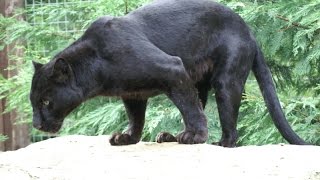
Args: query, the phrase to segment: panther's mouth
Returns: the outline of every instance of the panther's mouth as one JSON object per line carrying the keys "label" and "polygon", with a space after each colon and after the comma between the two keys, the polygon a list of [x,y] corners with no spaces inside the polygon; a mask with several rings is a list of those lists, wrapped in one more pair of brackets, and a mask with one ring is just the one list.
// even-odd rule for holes
{"label": "panther's mouth", "polygon": [[43,122],[41,124],[37,125],[34,124],[33,126],[35,126],[33,127],[41,131],[51,133],[56,133],[61,129],[63,120],[57,120],[57,121],[53,123]]}
{"label": "panther's mouth", "polygon": [[42,127],[44,128],[40,128],[39,130],[50,133],[57,133],[60,129],[62,127]]}

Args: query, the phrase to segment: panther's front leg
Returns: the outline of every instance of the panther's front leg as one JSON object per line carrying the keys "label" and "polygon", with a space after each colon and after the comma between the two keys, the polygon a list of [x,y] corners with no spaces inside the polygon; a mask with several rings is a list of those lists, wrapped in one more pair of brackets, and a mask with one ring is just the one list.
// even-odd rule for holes
{"label": "panther's front leg", "polygon": [[141,137],[143,128],[144,126],[145,118],[145,114],[147,102],[147,99],[143,100],[139,99],[126,99],[122,98],[123,102],[125,106],[127,114],[129,118],[129,126],[128,130],[124,133],[117,133],[113,134],[109,141],[111,145],[124,145],[135,144],[139,142]]}
{"label": "panther's front leg", "polygon": [[178,143],[185,144],[194,144],[203,143],[207,140],[208,136],[207,121],[205,116],[203,110],[201,103],[200,103],[196,88],[192,84],[187,77],[186,78],[182,78],[182,80],[177,82],[176,86],[171,88],[167,95],[173,102],[177,107],[181,113],[184,121],[185,127],[184,131],[179,134],[175,137],[168,133],[160,133],[157,137],[156,141],[160,143],[163,142],[173,142],[177,141]]}

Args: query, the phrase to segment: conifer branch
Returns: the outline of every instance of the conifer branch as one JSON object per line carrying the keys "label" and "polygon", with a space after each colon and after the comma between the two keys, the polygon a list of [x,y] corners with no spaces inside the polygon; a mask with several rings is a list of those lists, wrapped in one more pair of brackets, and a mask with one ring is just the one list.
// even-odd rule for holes
{"label": "conifer branch", "polygon": [[[291,28],[293,26],[305,29],[310,29],[306,26],[304,26],[299,23],[293,22],[290,24],[293,25],[284,29],[285,30]],[[291,22],[289,19],[280,15],[276,15],[277,18],[287,22]]]}

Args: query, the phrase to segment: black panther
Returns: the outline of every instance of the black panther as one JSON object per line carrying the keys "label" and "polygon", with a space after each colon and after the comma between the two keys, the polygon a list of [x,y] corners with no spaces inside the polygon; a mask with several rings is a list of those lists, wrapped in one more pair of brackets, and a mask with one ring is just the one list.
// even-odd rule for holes
{"label": "black panther", "polygon": [[158,135],[157,142],[165,142],[176,141],[183,144],[194,144],[206,142],[208,136],[207,121],[203,111],[205,107],[209,90],[214,89],[222,130],[221,140],[216,144],[226,147],[234,147],[238,138],[236,127],[240,103],[248,73],[252,70],[258,82],[272,119],[282,135],[289,143],[302,145],[307,143],[300,138],[292,129],[285,118],[280,105],[270,71],[266,64],[262,53],[254,37],[241,17],[225,6],[208,0],[158,0],[121,17],[104,16],[92,23],[82,36],[68,47],[59,53],[47,64],[41,64],[34,62],[35,72],[33,77],[30,97],[33,109],[33,124],[35,128],[49,132],[57,132],[62,125],[64,118],[77,106],[88,99],[97,96],[116,96],[122,98],[129,120],[129,129],[124,133],[118,133],[113,135],[110,140],[111,145],[122,145],[135,144],[140,140],[145,120],[145,114],[148,98],[160,94],[164,94],[174,103],[181,113],[184,121],[185,130],[176,136],[165,132]]}

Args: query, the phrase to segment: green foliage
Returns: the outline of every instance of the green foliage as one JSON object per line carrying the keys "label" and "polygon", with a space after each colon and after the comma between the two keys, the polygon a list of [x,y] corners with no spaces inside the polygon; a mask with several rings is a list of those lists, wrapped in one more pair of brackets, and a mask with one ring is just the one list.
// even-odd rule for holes
{"label": "green foliage", "polygon": [[237,11],[250,25],[256,36],[268,60],[268,64],[272,67],[273,72],[279,85],[283,88],[289,85],[293,85],[301,91],[311,87],[315,87],[320,81],[319,73],[320,65],[320,25],[319,21],[320,13],[320,0],[306,1],[295,0],[293,1],[282,1],[255,1],[229,2],[227,4]]}
{"label": "green foliage", "polygon": [[5,136],[1,134],[0,135],[0,142],[2,142],[8,139],[7,136]]}
{"label": "green foliage", "polygon": [[[79,108],[67,119],[64,128],[62,129],[62,133],[67,134],[75,134],[94,135],[98,135],[107,134],[114,131],[119,132],[123,131],[127,124],[125,110],[121,102],[122,101],[112,100],[108,98],[101,98],[98,100],[92,100]],[[74,118],[77,121],[73,121]]]}
{"label": "green foliage", "polygon": [[[306,2],[297,0],[291,1],[268,1],[246,0],[241,1],[225,0],[223,2],[240,14],[251,27],[263,49],[267,60],[272,69],[276,83],[282,87],[278,94],[287,118],[296,132],[309,142],[320,144],[320,71],[320,45],[319,0]],[[43,5],[36,4],[35,6],[28,4],[26,9],[17,11],[17,14],[25,13],[27,21],[19,21],[14,18],[6,18],[0,15],[0,42],[5,42],[0,48],[4,48],[4,44],[10,44],[18,41],[21,45],[16,47],[24,50],[24,57],[10,56],[11,61],[16,61],[15,65],[8,68],[17,70],[18,74],[10,79],[5,79],[0,76],[0,98],[7,98],[8,106],[6,111],[17,109],[20,120],[31,122],[32,116],[32,110],[28,99],[33,69],[31,61],[35,60],[43,63],[48,62],[50,58],[80,36],[89,24],[98,17],[104,15],[121,16],[151,0],[97,0],[89,3],[79,0],[71,0],[66,3],[55,3]],[[117,99],[104,97],[99,97],[90,100],[79,107],[66,118],[61,134],[78,134],[93,135],[108,134],[125,131],[128,125],[127,116],[121,101]],[[285,142],[275,128],[266,109],[265,105],[255,80],[251,76],[247,83],[245,96],[241,106],[238,129],[239,133],[239,144],[243,145],[252,144],[263,144]],[[153,141],[158,132],[167,131],[176,134],[183,129],[182,118],[178,110],[164,95],[151,98],[148,102],[143,138],[146,141]],[[216,105],[212,91],[206,110],[210,135],[208,142],[217,142],[221,135],[221,130]],[[33,129],[31,134],[44,134]]]}
{"label": "green foliage", "polygon": [[[240,145],[253,144],[260,144],[258,145],[274,143],[285,143],[284,139],[280,136],[278,131],[275,127],[268,112],[260,92],[255,83],[248,82],[246,88],[246,95],[242,103],[239,120],[240,122],[238,128],[240,136],[238,142]],[[295,132],[296,132],[305,140],[314,144],[320,144],[320,96],[311,96],[315,92],[305,91],[304,94],[298,94],[294,89],[290,89],[287,93],[278,93],[279,99],[282,99],[281,104],[288,121],[292,126]]]}

